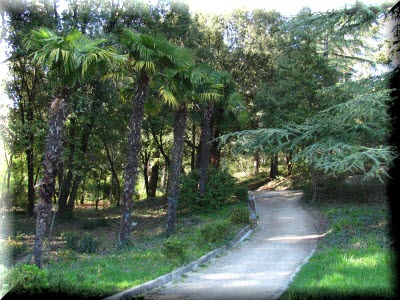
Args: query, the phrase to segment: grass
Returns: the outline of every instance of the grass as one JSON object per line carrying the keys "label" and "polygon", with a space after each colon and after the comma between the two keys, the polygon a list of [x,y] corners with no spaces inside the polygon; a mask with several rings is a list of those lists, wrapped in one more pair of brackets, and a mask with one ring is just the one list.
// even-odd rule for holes
{"label": "grass", "polygon": [[385,201],[375,202],[367,202],[363,199],[361,203],[350,198],[337,198],[333,200],[334,196],[329,192],[329,202],[323,195],[320,204],[314,206],[328,221],[328,230],[326,235],[319,244],[315,253],[296,276],[286,292],[279,299],[346,299],[350,297],[355,297],[364,299],[373,298],[394,298],[395,289],[393,272],[394,260],[394,254],[388,234],[388,209]]}
{"label": "grass", "polygon": [[[184,258],[179,260],[167,258],[162,252],[163,247],[162,243],[167,238],[164,234],[166,211],[165,199],[161,199],[144,200],[137,202],[135,206],[133,220],[139,224],[134,228],[132,244],[121,247],[116,246],[116,237],[119,227],[119,209],[109,208],[97,211],[93,209],[76,209],[74,220],[57,220],[52,245],[47,245],[44,260],[45,268],[49,279],[49,288],[45,291],[75,297],[90,297],[103,298],[154,279],[200,257],[216,248],[220,247],[235,236],[245,224],[234,224],[230,222],[229,229],[224,237],[212,242],[205,241],[200,232],[206,224],[211,224],[219,220],[229,221],[232,210],[236,207],[246,207],[246,203],[235,201],[217,211],[198,215],[186,216],[181,216],[178,220],[177,232],[170,238],[178,239],[186,243]],[[89,234],[96,238],[101,244],[96,254],[83,254],[67,249],[61,232],[75,230],[82,235]],[[14,216],[12,224],[15,232],[20,232],[15,236],[21,244],[21,240],[28,245],[27,250],[19,255],[13,262],[18,264],[23,257],[30,254],[33,241],[32,230],[34,219],[23,216]]]}

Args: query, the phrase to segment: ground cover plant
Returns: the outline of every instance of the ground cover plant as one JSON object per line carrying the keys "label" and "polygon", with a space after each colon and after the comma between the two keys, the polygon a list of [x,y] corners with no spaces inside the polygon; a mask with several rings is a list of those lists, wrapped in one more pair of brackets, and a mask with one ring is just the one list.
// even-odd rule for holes
{"label": "ground cover plant", "polygon": [[[14,279],[3,274],[3,294],[12,284],[16,287],[15,292],[25,295],[45,293],[51,293],[74,297],[105,297],[156,278],[200,257],[218,247],[222,246],[235,236],[248,223],[237,221],[231,222],[233,211],[245,211],[247,203],[232,197],[232,201],[219,209],[201,214],[180,217],[176,233],[167,239],[165,235],[166,202],[164,198],[145,199],[135,203],[136,209],[132,219],[138,224],[133,231],[133,242],[120,248],[115,246],[115,228],[118,228],[118,209],[110,207],[98,210],[82,207],[77,209],[74,220],[55,220],[52,244],[44,246],[48,253],[44,258],[44,269],[41,270],[27,264],[31,258],[30,250],[33,242],[32,224],[34,220],[23,215],[15,215],[11,225],[19,232],[9,245],[23,244],[22,250],[14,250],[13,261],[8,261],[8,265],[16,264],[11,273]],[[96,223],[96,227],[86,225]]]}
{"label": "ground cover plant", "polygon": [[[364,299],[387,298],[394,298],[394,279],[393,275],[394,255],[389,234],[388,225],[389,215],[388,206],[383,193],[379,190],[369,194],[369,199],[365,199],[365,194],[359,192],[357,197],[354,191],[360,191],[360,186],[349,187],[344,184],[336,186],[336,190],[328,189],[321,195],[320,202],[311,206],[326,221],[324,230],[326,234],[320,242],[315,253],[295,277],[288,290],[282,295],[281,299],[346,299],[350,297],[356,297]],[[369,187],[373,191],[374,187],[372,183]]]}

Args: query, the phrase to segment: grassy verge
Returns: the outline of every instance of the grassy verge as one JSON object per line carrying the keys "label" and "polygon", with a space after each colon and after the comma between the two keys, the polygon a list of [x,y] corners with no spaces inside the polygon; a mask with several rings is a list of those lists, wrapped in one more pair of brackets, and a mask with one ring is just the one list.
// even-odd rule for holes
{"label": "grassy verge", "polygon": [[[67,248],[62,236],[55,236],[54,240],[59,240],[59,246],[45,261],[45,274],[33,269],[21,271],[16,277],[25,279],[19,282],[13,282],[15,292],[27,295],[44,293],[60,294],[73,297],[90,297],[103,298],[156,278],[192,261],[229,241],[245,226],[245,222],[237,222],[238,218],[232,218],[233,212],[246,209],[246,202],[235,201],[214,212],[190,216],[183,216],[179,219],[177,232],[167,240],[162,229],[165,225],[163,218],[165,214],[164,207],[143,208],[134,220],[138,219],[141,225],[150,220],[161,218],[156,224],[160,226],[159,230],[155,230],[150,222],[142,231],[136,230],[133,234],[134,238],[132,244],[121,247],[111,247],[109,241],[104,241],[103,246],[95,254],[81,253]],[[85,236],[81,228],[92,228],[85,231],[93,238],[96,234],[105,233],[99,238],[94,238],[100,243],[102,238],[107,240],[107,232],[115,231],[110,224],[112,215],[109,211],[102,216],[110,221],[99,221],[101,214],[95,211],[97,228],[88,225],[88,220],[94,220],[89,210],[81,213],[87,218],[74,225],[81,231],[80,236]],[[166,251],[166,240],[173,246]],[[38,278],[37,282],[26,278],[28,273],[30,278]],[[72,226],[72,224],[59,221],[66,226]],[[17,264],[15,268],[18,272],[18,266],[27,266],[22,264]],[[181,252],[177,251],[177,246],[181,246]],[[3,290],[10,286],[4,285]],[[115,243],[115,239],[110,242]]]}
{"label": "grassy verge", "polygon": [[345,299],[349,297],[370,298],[394,298],[394,280],[392,273],[394,262],[394,254],[390,247],[390,240],[388,236],[388,209],[384,202],[360,203],[349,202],[345,203],[336,202],[322,203],[315,207],[329,221],[328,232],[319,244],[315,254],[296,276],[287,291],[282,295],[281,299]]}

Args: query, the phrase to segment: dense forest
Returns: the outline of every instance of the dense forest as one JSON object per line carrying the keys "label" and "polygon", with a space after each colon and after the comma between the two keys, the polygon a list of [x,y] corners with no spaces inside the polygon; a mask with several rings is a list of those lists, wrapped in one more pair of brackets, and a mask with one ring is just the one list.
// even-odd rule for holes
{"label": "dense forest", "polygon": [[22,1],[1,2],[1,39],[6,46],[9,79],[4,86],[10,102],[1,106],[8,114],[2,116],[0,129],[5,156],[0,181],[3,209],[17,209],[37,218],[34,248],[35,264],[41,268],[43,238],[51,223],[52,211],[57,210],[57,218],[71,218],[77,206],[89,203],[121,207],[119,244],[130,241],[133,222],[131,217],[135,199],[164,196],[167,206],[166,235],[176,232],[177,211],[187,195],[180,193],[182,176],[196,181],[199,206],[210,205],[210,179],[215,169],[232,173],[241,171],[257,174],[264,168],[269,178],[292,174],[298,168],[312,181],[313,200],[317,200],[318,180],[321,176],[357,175],[384,180],[396,152],[387,144],[391,129],[388,109],[392,98],[388,83],[396,63],[397,44],[392,40],[393,3],[371,7],[360,2],[342,9],[325,12],[313,12],[307,7],[291,18],[274,11],[240,9],[224,15],[192,14],[188,5],[180,1],[161,0],[155,4],[136,1],[66,0],[66,9],[61,11],[59,0]]}

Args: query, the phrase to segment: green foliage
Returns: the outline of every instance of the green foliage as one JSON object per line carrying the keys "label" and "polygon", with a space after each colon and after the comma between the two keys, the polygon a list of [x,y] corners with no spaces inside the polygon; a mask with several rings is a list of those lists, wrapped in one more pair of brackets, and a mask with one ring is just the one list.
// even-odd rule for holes
{"label": "green foliage", "polygon": [[82,229],[90,230],[94,229],[98,227],[106,227],[109,225],[107,219],[103,218],[92,218],[94,219],[89,219],[84,221],[82,224]]}
{"label": "green foliage", "polygon": [[231,212],[230,217],[230,221],[234,224],[248,224],[250,220],[249,217],[249,212],[248,208],[244,207],[234,207]]}
{"label": "green foliage", "polygon": [[35,294],[39,294],[45,291],[49,286],[48,271],[40,269],[34,265],[20,265],[12,269],[8,274],[5,281],[11,286],[13,293],[20,294],[24,293]]}
{"label": "green foliage", "polygon": [[87,233],[83,234],[83,235],[76,232],[75,232],[68,231],[63,233],[63,237],[66,242],[66,248],[80,253],[85,253],[89,254],[94,253],[96,252],[99,245],[99,241],[94,238],[89,234]]}
{"label": "green foliage", "polygon": [[9,254],[11,258],[15,259],[17,256],[21,254],[26,252],[28,249],[28,245],[22,241],[21,241],[17,239],[12,239],[10,238],[3,243],[0,251],[4,251],[4,252]]}
{"label": "green foliage", "polygon": [[229,201],[230,197],[234,195],[236,179],[225,170],[218,170],[212,167],[208,169],[208,180],[206,190],[204,197],[200,197],[198,189],[198,183],[200,178],[200,174],[198,170],[195,170],[183,178],[181,182],[180,197],[178,205],[180,210],[188,213],[212,211],[221,207]]}
{"label": "green foliage", "polygon": [[[222,142],[226,143],[230,137],[236,137],[236,151],[240,153],[256,149],[260,149],[271,153],[298,150],[293,157],[293,161],[305,161],[316,170],[322,170],[325,174],[336,176],[344,172],[361,173],[366,177],[379,178],[386,174],[385,170],[391,163],[397,154],[394,150],[385,145],[390,130],[388,113],[387,108],[390,101],[390,91],[385,86],[385,77],[371,78],[368,84],[361,87],[352,85],[348,88],[358,88],[357,92],[354,97],[320,112],[300,124],[293,124],[282,126],[278,128],[268,128],[238,132],[221,137]],[[341,85],[347,86],[347,82]]]}
{"label": "green foliage", "polygon": [[175,238],[171,238],[169,239],[164,241],[163,244],[162,252],[164,256],[171,260],[183,261],[185,258],[186,250],[188,246],[186,242],[181,240],[182,239]]}
{"label": "green foliage", "polygon": [[227,220],[220,220],[207,224],[199,230],[200,235],[202,239],[206,242],[214,244],[220,244],[224,241],[226,240],[230,226],[229,221]]}
{"label": "green foliage", "polygon": [[242,186],[239,186],[235,188],[234,194],[237,198],[238,201],[246,202],[247,204],[248,198],[248,191],[246,187]]}

